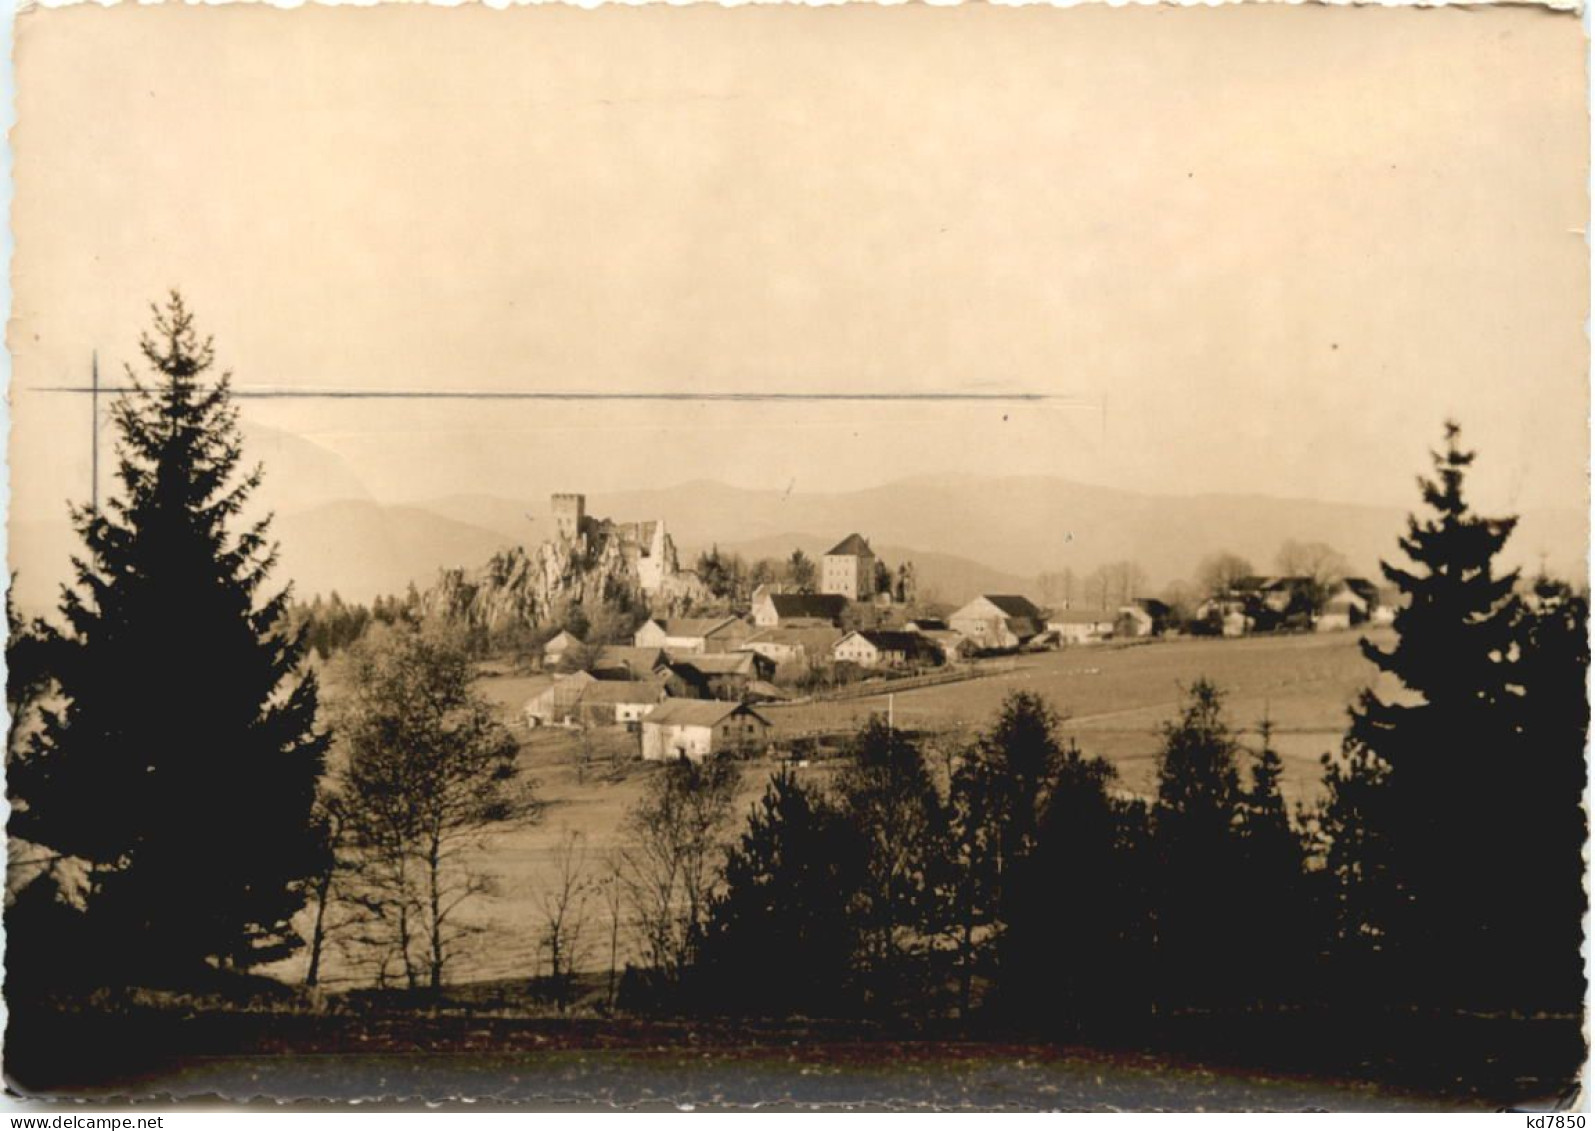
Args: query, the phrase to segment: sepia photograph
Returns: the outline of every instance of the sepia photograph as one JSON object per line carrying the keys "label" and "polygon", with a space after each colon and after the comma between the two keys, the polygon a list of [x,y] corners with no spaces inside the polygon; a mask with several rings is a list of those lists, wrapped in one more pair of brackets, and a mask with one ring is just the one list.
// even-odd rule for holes
{"label": "sepia photograph", "polygon": [[28,8],[14,19],[10,320],[4,1082],[16,1102],[346,1101],[730,1110],[1536,1112],[1585,1111],[1590,480],[1588,47],[1579,13],[1538,7],[802,5],[123,5]]}

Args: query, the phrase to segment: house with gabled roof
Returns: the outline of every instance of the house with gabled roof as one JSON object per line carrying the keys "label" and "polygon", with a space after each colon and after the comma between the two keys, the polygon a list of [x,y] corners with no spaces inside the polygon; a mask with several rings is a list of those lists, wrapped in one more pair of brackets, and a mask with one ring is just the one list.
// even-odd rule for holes
{"label": "house with gabled roof", "polygon": [[950,627],[975,643],[977,647],[986,650],[1002,650],[1018,648],[1046,630],[1046,613],[1024,596],[1007,594],[985,594],[974,599],[950,615],[947,620]]}
{"label": "house with gabled roof", "polygon": [[634,647],[660,648],[673,656],[695,654],[734,652],[753,633],[753,628],[740,618],[728,615],[692,618],[652,619],[639,628],[633,639]]}
{"label": "house with gabled roof", "polygon": [[546,642],[543,648],[542,657],[543,667],[551,669],[559,666],[573,649],[580,648],[583,642],[568,630],[562,630]]}
{"label": "house with gabled roof", "polygon": [[587,669],[599,679],[642,679],[649,678],[667,663],[668,658],[662,647],[642,647],[619,645],[605,645],[600,648]]}
{"label": "house with gabled roof", "polygon": [[828,660],[834,645],[844,634],[843,630],[829,625],[808,627],[783,627],[767,628],[757,631],[744,642],[741,649],[764,655],[778,665],[804,665]]}
{"label": "house with gabled roof", "polygon": [[752,619],[755,626],[761,628],[828,625],[836,625],[849,607],[850,601],[847,597],[830,593],[814,594],[766,592],[754,599],[752,610]]}
{"label": "house with gabled roof", "polygon": [[646,760],[665,761],[681,758],[698,761],[726,750],[757,752],[768,745],[771,722],[755,709],[740,702],[670,699],[654,709],[641,722],[642,757]]}
{"label": "house with gabled roof", "polygon": [[940,663],[942,650],[926,637],[918,633],[899,631],[866,629],[848,633],[833,646],[832,655],[838,663],[852,663],[865,668],[886,668],[901,667],[915,662]]}
{"label": "house with gabled roof", "polygon": [[1155,598],[1140,597],[1131,599],[1119,608],[1115,623],[1114,636],[1129,638],[1146,638],[1163,634],[1167,629],[1172,616],[1172,611],[1167,603]]}
{"label": "house with gabled roof", "polygon": [[1047,630],[1055,635],[1059,643],[1066,645],[1095,643],[1111,638],[1114,633],[1116,616],[1112,610],[1101,608],[1068,607],[1047,613],[1046,624]]}
{"label": "house with gabled roof", "polygon": [[732,653],[688,655],[671,661],[664,675],[666,686],[672,696],[681,698],[739,700],[750,682],[772,678],[776,665],[774,661],[755,652],[744,650]]}
{"label": "house with gabled roof", "polygon": [[820,590],[824,594],[840,596],[849,601],[865,600],[873,594],[876,558],[867,541],[859,534],[853,532],[827,552],[822,558]]}

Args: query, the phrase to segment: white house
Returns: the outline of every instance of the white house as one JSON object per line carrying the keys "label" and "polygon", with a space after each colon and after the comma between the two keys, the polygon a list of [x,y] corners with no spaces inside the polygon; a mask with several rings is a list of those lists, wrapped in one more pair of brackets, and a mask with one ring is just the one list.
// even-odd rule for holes
{"label": "white house", "polygon": [[1107,609],[1068,608],[1048,614],[1046,624],[1047,630],[1056,634],[1060,643],[1067,645],[1093,643],[1108,639],[1114,634],[1115,614]]}
{"label": "white house", "polygon": [[675,618],[663,621],[651,618],[634,635],[634,647],[662,649],[673,655],[682,655],[729,652],[737,649],[753,631],[741,618],[729,616],[694,618]]}
{"label": "white house", "polygon": [[563,660],[570,650],[581,645],[582,641],[568,631],[562,630],[544,645],[543,654],[543,664],[545,668],[557,667]]}
{"label": "white house", "polygon": [[579,710],[581,720],[588,726],[622,726],[635,730],[640,722],[667,699],[661,680],[637,680],[595,681],[582,688]]}
{"label": "white house", "polygon": [[836,594],[806,594],[765,591],[755,597],[752,606],[752,619],[755,627],[770,628],[797,624],[814,625],[835,624],[847,610],[850,602],[847,597]]}
{"label": "white house", "polygon": [[779,666],[793,664],[800,665],[829,659],[833,647],[844,634],[842,630],[833,627],[822,626],[807,628],[769,628],[756,632],[743,643],[740,649],[764,655]]}
{"label": "white house", "polygon": [[1045,617],[1042,611],[1025,597],[1016,595],[986,594],[972,600],[947,618],[949,626],[983,649],[1012,649],[1020,646],[1045,630]]}
{"label": "white house", "polygon": [[599,681],[588,673],[579,672],[567,677],[555,679],[552,685],[527,701],[523,708],[523,716],[528,726],[573,726],[579,723],[579,708],[584,688]]}
{"label": "white house", "polygon": [[642,756],[645,760],[662,761],[683,758],[698,761],[726,749],[762,749],[768,742],[770,722],[753,708],[741,703],[709,700],[672,700],[663,702],[641,720]]}
{"label": "white house", "polygon": [[940,651],[928,639],[917,633],[880,630],[861,630],[848,633],[833,646],[832,657],[838,662],[852,663],[864,668],[899,667],[921,658],[939,657]]}
{"label": "white house", "polygon": [[1347,630],[1370,619],[1369,601],[1352,586],[1342,584],[1325,602],[1314,623],[1315,631],[1330,631]]}
{"label": "white house", "polygon": [[1133,598],[1119,608],[1115,624],[1115,635],[1136,638],[1142,638],[1160,635],[1167,629],[1173,612],[1165,602],[1154,598]]}
{"label": "white house", "polygon": [[625,680],[599,680],[587,673],[577,673],[554,684],[527,702],[522,711],[528,726],[596,727],[625,726],[635,729],[640,720],[666,699],[663,682],[655,679]]}
{"label": "white house", "polygon": [[639,627],[634,634],[633,645],[638,648],[646,648],[663,649],[668,636],[663,619],[650,618]]}

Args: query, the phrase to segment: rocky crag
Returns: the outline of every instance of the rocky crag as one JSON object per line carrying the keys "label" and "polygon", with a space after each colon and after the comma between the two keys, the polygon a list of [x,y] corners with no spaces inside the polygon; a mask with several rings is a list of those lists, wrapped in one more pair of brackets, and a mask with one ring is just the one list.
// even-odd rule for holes
{"label": "rocky crag", "polygon": [[555,496],[557,535],[529,549],[521,545],[492,555],[485,564],[475,568],[446,568],[421,598],[423,613],[492,632],[515,624],[538,627],[559,621],[571,605],[579,605],[590,615],[604,606],[643,607],[660,616],[680,615],[710,599],[706,588],[694,572],[680,570],[676,549],[662,522],[618,523],[586,517],[581,496]]}

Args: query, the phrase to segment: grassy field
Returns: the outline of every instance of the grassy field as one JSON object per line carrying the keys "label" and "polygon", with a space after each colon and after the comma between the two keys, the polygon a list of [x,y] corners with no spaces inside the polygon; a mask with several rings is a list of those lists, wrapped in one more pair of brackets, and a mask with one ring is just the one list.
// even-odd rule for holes
{"label": "grassy field", "polygon": [[[1235,640],[1185,640],[1134,646],[1093,646],[1021,657],[1013,670],[983,678],[895,694],[891,706],[898,725],[940,732],[942,743],[955,743],[989,724],[1004,696],[1017,688],[1040,692],[1068,717],[1063,731],[1088,753],[1106,757],[1118,767],[1124,788],[1145,793],[1153,788],[1159,724],[1175,715],[1183,688],[1204,675],[1225,689],[1232,725],[1250,730],[1265,713],[1274,721],[1286,771],[1283,787],[1289,800],[1309,799],[1318,793],[1319,757],[1339,744],[1348,704],[1378,673],[1359,653],[1356,633]],[[548,806],[538,824],[491,837],[481,864],[498,882],[498,895],[477,901],[473,921],[488,929],[458,962],[459,978],[530,977],[539,967],[537,943],[541,897],[556,876],[555,857],[568,829],[582,834],[591,876],[598,878],[621,841],[624,818],[657,768],[638,761],[636,736],[614,734],[590,738],[592,765],[579,770],[580,738],[564,731],[523,732],[522,764]],[[815,729],[848,727],[888,709],[886,696],[764,709],[777,725],[776,738]],[[497,676],[480,680],[479,689],[515,719],[526,700],[547,685],[547,676]],[[778,761],[769,757],[746,764],[742,807],[753,804]],[[588,967],[608,967],[605,915],[594,899]],[[824,780],[835,768],[819,761],[797,772]],[[334,983],[340,972],[335,960],[328,969]]]}
{"label": "grassy field", "polygon": [[[1123,646],[1085,646],[1021,657],[1011,673],[892,695],[892,715],[900,726],[969,735],[987,726],[1006,695],[1019,688],[1043,694],[1066,718],[1063,731],[1087,753],[1107,758],[1118,767],[1123,787],[1143,794],[1153,789],[1159,726],[1177,713],[1183,689],[1204,675],[1224,689],[1231,724],[1254,743],[1256,724],[1266,715],[1275,725],[1276,745],[1286,763],[1284,788],[1291,801],[1317,796],[1320,755],[1338,747],[1346,722],[1346,712],[1359,690],[1372,684],[1389,694],[1393,691],[1358,650],[1359,633],[1335,633],[1239,639],[1194,639]],[[853,725],[888,709],[885,695],[872,698],[764,708],[783,732]],[[1369,637],[1384,647],[1394,638],[1388,629]]]}

